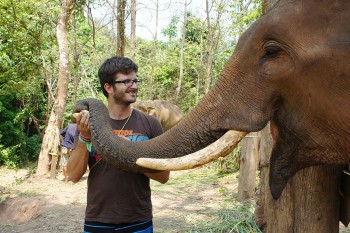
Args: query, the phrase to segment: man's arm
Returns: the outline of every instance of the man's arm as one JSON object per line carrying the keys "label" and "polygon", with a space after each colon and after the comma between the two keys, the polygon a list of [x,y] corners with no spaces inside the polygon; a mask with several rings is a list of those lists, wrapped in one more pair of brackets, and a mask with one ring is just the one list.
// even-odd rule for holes
{"label": "man's arm", "polygon": [[[75,183],[78,182],[85,173],[87,169],[88,161],[88,151],[85,144],[80,141],[78,138],[79,142],[75,143],[76,146],[68,160],[67,166],[67,170],[68,176],[71,181]],[[89,113],[85,113],[81,112],[76,119],[76,121],[77,127],[80,132],[80,133],[86,137],[90,138]]]}
{"label": "man's arm", "polygon": [[168,171],[161,171],[163,172],[153,173],[144,173],[144,175],[151,179],[155,180],[163,184],[164,184],[169,180],[170,172]]}
{"label": "man's arm", "polygon": [[85,173],[87,169],[88,159],[88,151],[86,147],[86,145],[79,141],[76,146],[68,160],[67,165],[67,171],[69,179],[74,183],[78,182]]}

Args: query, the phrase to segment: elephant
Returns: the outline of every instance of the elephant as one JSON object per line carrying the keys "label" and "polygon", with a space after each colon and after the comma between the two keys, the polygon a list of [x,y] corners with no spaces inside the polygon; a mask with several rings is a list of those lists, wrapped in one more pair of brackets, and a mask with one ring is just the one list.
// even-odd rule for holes
{"label": "elephant", "polygon": [[174,126],[182,119],[183,115],[181,109],[177,106],[165,100],[148,100],[144,101],[138,101],[132,104],[133,108],[135,108],[139,110],[155,117],[158,118],[165,132],[167,131]]}
{"label": "elephant", "polygon": [[[228,152],[248,133],[259,131],[270,122],[273,141],[273,148],[270,161],[270,174],[269,181],[271,193],[274,199],[278,199],[288,181],[297,171],[310,166],[325,164],[344,164],[350,162],[350,9],[350,1],[342,0],[327,1],[313,0],[279,0],[275,6],[250,26],[241,36],[233,52],[214,85],[193,110],[186,115],[177,125],[162,135],[151,140],[133,143],[116,137],[109,127],[107,110],[101,102],[93,99],[81,100],[76,106],[75,111],[85,109],[90,111],[90,121],[93,145],[101,153],[101,157],[118,167],[136,172],[147,170],[149,171],[187,169],[206,163]],[[219,149],[224,149],[223,154],[215,153]],[[211,158],[211,153],[217,154]]]}

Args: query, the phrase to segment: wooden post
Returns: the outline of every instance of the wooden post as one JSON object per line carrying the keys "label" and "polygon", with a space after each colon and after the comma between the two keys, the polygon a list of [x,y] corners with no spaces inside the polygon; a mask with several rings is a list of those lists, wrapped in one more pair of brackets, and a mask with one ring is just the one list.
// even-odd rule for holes
{"label": "wooden post", "polygon": [[53,179],[56,178],[56,170],[58,159],[58,153],[60,152],[59,148],[60,144],[60,132],[58,128],[56,126],[56,131],[53,140],[53,144],[51,150],[51,151],[49,154],[51,157],[50,177],[51,178]]}
{"label": "wooden post", "polygon": [[259,159],[259,154],[260,132],[254,132],[247,135],[242,141],[242,146],[240,160],[239,180],[238,191],[238,201],[245,201],[255,197],[256,179],[256,172],[258,167]]}
{"label": "wooden post", "polygon": [[261,228],[265,228],[267,223],[265,211],[265,207],[266,195],[271,195],[268,188],[269,186],[269,167],[270,157],[272,149],[272,143],[273,145],[272,139],[270,135],[270,124],[268,123],[266,127],[261,131],[260,147],[259,154],[259,160],[260,160],[259,164],[260,176],[259,187],[257,193],[256,209],[255,210],[254,215],[257,225]]}
{"label": "wooden post", "polygon": [[51,156],[51,161],[50,176],[51,179],[55,179],[56,177],[56,169],[58,158],[58,157],[57,153],[49,153]]}

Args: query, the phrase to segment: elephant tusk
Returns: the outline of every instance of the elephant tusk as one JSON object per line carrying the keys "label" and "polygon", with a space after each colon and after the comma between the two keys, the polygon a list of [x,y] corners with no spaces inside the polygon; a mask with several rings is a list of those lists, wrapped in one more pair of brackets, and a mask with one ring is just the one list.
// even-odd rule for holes
{"label": "elephant tusk", "polygon": [[244,137],[248,132],[243,132],[231,130],[227,132],[219,139],[205,148],[191,154],[184,156],[176,158],[166,159],[142,158],[137,159],[136,164],[143,167],[158,170],[167,170],[171,171],[191,169],[208,163],[220,157],[223,157],[230,153]]}

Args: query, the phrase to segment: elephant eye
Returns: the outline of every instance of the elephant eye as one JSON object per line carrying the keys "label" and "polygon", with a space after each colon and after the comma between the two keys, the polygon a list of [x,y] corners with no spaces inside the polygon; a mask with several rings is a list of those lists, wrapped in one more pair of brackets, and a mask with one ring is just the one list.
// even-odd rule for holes
{"label": "elephant eye", "polygon": [[262,56],[265,58],[275,58],[281,50],[279,47],[275,46],[268,46],[266,47],[265,48],[265,54]]}
{"label": "elephant eye", "polygon": [[283,74],[288,71],[293,69],[294,63],[287,46],[275,40],[270,39],[263,45],[261,53],[262,55],[259,60],[259,72],[263,75],[272,77],[272,76],[276,77],[280,74]]}

